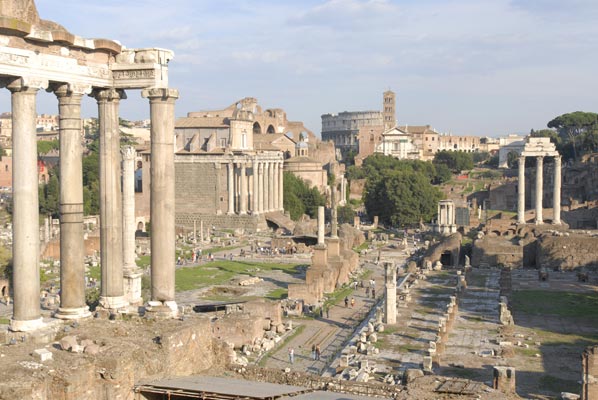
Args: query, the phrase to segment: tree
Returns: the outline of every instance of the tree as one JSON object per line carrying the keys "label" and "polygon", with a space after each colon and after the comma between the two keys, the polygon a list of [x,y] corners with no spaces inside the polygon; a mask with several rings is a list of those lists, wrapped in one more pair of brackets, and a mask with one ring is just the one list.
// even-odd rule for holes
{"label": "tree", "polygon": [[433,164],[436,165],[443,164],[447,166],[453,173],[458,173],[465,170],[470,170],[474,167],[472,154],[460,151],[448,151],[444,150],[436,153],[434,157]]}
{"label": "tree", "polygon": [[289,211],[292,220],[298,220],[303,214],[307,214],[312,218],[316,218],[318,206],[325,206],[325,197],[315,188],[310,188],[308,184],[300,178],[289,172],[284,172],[283,179],[284,191],[285,195],[283,201],[285,210]]}
{"label": "tree", "polygon": [[50,151],[54,149],[59,149],[59,140],[55,139],[57,140],[43,141],[37,141],[37,149],[38,155],[46,154]]}
{"label": "tree", "polygon": [[346,205],[348,206],[343,206],[337,207],[337,215],[338,223],[340,224],[347,223],[352,224],[356,215],[355,211],[351,208],[353,207]]}
{"label": "tree", "polygon": [[573,149],[573,158],[577,161],[578,155],[577,146],[578,138],[583,136],[585,133],[597,130],[598,128],[598,114],[590,112],[575,111],[577,112],[568,113],[561,115],[548,122],[547,127],[557,129],[557,130],[562,139],[568,139]]}

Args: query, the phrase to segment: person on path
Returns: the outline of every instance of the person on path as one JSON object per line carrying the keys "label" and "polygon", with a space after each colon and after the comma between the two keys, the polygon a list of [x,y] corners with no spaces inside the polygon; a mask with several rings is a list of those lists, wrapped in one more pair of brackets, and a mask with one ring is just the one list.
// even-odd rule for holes
{"label": "person on path", "polygon": [[317,345],[313,344],[311,349],[312,359],[315,360],[317,359],[316,346]]}
{"label": "person on path", "polygon": [[355,303],[355,299],[353,297],[351,300],[351,308],[354,308]]}
{"label": "person on path", "polygon": [[320,310],[320,318],[323,318],[323,308],[325,307],[321,307]]}
{"label": "person on path", "polygon": [[320,360],[321,352],[320,345],[318,344],[315,349],[315,358],[316,360]]}
{"label": "person on path", "polygon": [[295,348],[291,347],[288,349],[288,353],[289,359],[290,364],[294,364],[294,349]]}
{"label": "person on path", "polygon": [[376,298],[375,293],[375,288],[372,288],[372,298],[375,299]]}
{"label": "person on path", "polygon": [[370,291],[370,287],[368,286],[365,291],[366,297],[369,297]]}
{"label": "person on path", "polygon": [[326,318],[328,318],[329,320],[330,316],[330,308],[328,307],[326,307]]}
{"label": "person on path", "polygon": [[345,297],[344,301],[345,305],[345,307],[348,307],[349,300],[348,297]]}

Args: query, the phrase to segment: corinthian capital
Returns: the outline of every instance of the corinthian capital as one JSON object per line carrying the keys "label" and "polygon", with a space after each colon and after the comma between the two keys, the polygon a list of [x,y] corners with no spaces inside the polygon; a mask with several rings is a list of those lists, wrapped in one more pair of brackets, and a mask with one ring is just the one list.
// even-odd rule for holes
{"label": "corinthian capital", "polygon": [[179,94],[178,90],[169,88],[150,88],[142,90],[142,97],[152,99],[160,99],[164,100],[171,99],[179,99]]}
{"label": "corinthian capital", "polygon": [[136,153],[135,148],[132,146],[127,146],[120,149],[123,160],[134,160]]}
{"label": "corinthian capital", "polygon": [[113,88],[108,89],[96,88],[91,92],[90,97],[95,98],[97,102],[106,101],[118,101],[121,99],[126,99],[127,97],[125,91],[120,89],[111,89]]}

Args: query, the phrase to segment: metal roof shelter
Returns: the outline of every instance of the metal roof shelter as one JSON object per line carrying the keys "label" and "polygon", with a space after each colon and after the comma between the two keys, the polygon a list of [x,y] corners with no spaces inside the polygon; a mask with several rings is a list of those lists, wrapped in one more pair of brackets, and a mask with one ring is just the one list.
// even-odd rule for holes
{"label": "metal roof shelter", "polygon": [[190,376],[165,379],[152,382],[143,382],[135,386],[135,392],[139,395],[138,399],[157,400],[167,399],[171,400],[188,399],[221,400],[333,400],[372,400],[381,398],[369,397],[338,393],[319,391],[304,387],[250,381],[228,378],[204,376]]}

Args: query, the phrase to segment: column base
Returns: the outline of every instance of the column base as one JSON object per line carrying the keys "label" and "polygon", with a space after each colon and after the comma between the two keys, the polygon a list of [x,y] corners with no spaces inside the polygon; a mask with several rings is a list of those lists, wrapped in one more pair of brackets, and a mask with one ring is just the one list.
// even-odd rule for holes
{"label": "column base", "polygon": [[83,307],[75,308],[64,308],[60,307],[57,312],[53,316],[56,318],[65,320],[80,319],[91,317],[91,313],[88,306]]}
{"label": "column base", "polygon": [[535,225],[542,225],[544,223],[543,220],[535,220]]}
{"label": "column base", "polygon": [[153,300],[149,301],[146,307],[146,316],[152,318],[177,318],[179,314],[178,306],[174,300],[170,301],[157,301]]}
{"label": "column base", "polygon": [[139,306],[143,304],[143,300],[141,296],[141,280],[142,274],[140,271],[132,270],[125,270],[124,275],[123,284],[124,288],[125,296],[124,296],[129,305],[135,306]]}
{"label": "column base", "polygon": [[11,319],[9,325],[9,330],[15,332],[24,332],[33,331],[41,328],[44,326],[42,317],[31,320],[19,320]]}
{"label": "column base", "polygon": [[560,220],[558,221],[553,221],[552,224],[555,225],[561,225],[562,223]]}
{"label": "column base", "polygon": [[103,308],[107,310],[114,310],[123,309],[127,307],[128,303],[124,296],[101,296],[99,300],[99,307]]}

